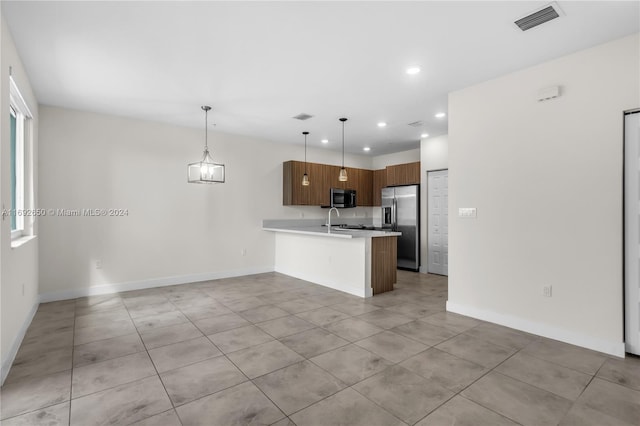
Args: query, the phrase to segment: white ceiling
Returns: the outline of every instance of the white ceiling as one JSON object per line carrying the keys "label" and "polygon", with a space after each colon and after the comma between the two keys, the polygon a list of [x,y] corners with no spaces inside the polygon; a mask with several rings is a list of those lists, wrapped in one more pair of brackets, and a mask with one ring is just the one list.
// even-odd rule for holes
{"label": "white ceiling", "polygon": [[[330,139],[327,149],[341,149],[340,116],[348,117],[345,133],[346,151],[363,154],[362,147],[371,146],[370,156],[418,147],[421,132],[435,136],[447,133],[447,118],[437,120],[433,114],[447,110],[447,93],[504,74],[639,31],[640,2],[596,2],[558,1],[565,16],[526,32],[519,31],[512,22],[549,2],[196,2],[23,2],[1,1],[3,14],[9,25],[39,101],[45,104],[196,127],[203,126],[202,104],[214,107],[210,119],[220,131],[258,137],[286,143],[303,143],[301,132],[308,129],[310,146],[322,146],[320,139]],[[290,118],[302,112],[315,116],[304,123]],[[412,76],[404,73],[408,66],[421,66],[421,73]],[[421,120],[425,124],[417,129],[407,124]],[[376,127],[379,120],[389,123],[385,129]]]}

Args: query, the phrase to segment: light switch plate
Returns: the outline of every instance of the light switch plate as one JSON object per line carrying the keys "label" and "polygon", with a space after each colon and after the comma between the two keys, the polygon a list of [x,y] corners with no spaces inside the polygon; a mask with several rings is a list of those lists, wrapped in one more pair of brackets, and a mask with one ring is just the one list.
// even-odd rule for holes
{"label": "light switch plate", "polygon": [[477,209],[475,208],[459,208],[458,216],[460,217],[467,218],[476,218],[477,216]]}

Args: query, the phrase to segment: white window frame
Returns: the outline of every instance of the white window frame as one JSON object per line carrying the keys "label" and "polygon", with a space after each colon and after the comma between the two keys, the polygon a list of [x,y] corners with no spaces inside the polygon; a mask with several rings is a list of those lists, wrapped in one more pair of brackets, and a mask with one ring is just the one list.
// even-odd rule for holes
{"label": "white window frame", "polygon": [[29,146],[32,115],[13,78],[10,76],[10,113],[16,117],[16,150],[15,154],[16,176],[16,205],[11,205],[12,213],[16,215],[16,229],[11,231],[11,241],[27,236],[26,228],[25,217],[21,212],[25,210],[27,198],[27,184],[26,186],[27,173],[31,173],[32,168],[27,162],[28,157],[27,153]]}

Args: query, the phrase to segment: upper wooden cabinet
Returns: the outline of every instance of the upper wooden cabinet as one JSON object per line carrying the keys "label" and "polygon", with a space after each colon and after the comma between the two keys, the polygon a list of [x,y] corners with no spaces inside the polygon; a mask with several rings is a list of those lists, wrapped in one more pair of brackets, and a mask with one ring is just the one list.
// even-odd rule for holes
{"label": "upper wooden cabinet", "polygon": [[293,161],[283,162],[283,205],[309,205],[309,190],[310,186],[304,186],[301,184],[305,166],[305,162]]}
{"label": "upper wooden cabinet", "polygon": [[323,206],[330,205],[330,188],[353,189],[357,191],[357,206],[381,206],[381,189],[387,186],[412,184],[420,182],[420,162],[389,166],[385,169],[374,171],[347,167],[348,180],[341,183],[338,179],[341,166],[337,166],[314,163],[307,163],[306,168],[310,183],[310,186],[302,186],[301,182],[305,169],[305,163],[300,161],[288,161],[283,163],[283,205],[300,205]]}
{"label": "upper wooden cabinet", "polygon": [[372,206],[381,206],[381,189],[387,186],[387,169],[381,169],[373,171],[372,198]]}
{"label": "upper wooden cabinet", "polygon": [[307,172],[309,177],[310,185],[307,187],[309,191],[309,205],[316,206],[322,205],[324,203],[328,200],[328,195],[323,191],[324,185],[324,180],[323,171],[324,165],[315,163],[308,163],[307,168]]}
{"label": "upper wooden cabinet", "polygon": [[357,204],[360,206],[374,206],[373,200],[373,180],[374,172],[371,170],[362,169],[358,169],[358,177],[357,200]]}
{"label": "upper wooden cabinet", "polygon": [[420,162],[415,162],[413,163],[409,163],[390,166],[386,167],[387,174],[386,179],[386,186],[391,186],[415,184],[420,184]]}
{"label": "upper wooden cabinet", "polygon": [[307,163],[306,167],[310,182],[310,186],[302,186],[301,182],[305,168],[304,162],[296,161],[288,161],[283,163],[283,205],[301,205],[324,206],[330,205],[330,188],[353,189],[357,191],[357,205],[362,206],[371,206],[373,201],[372,182],[373,172],[369,170],[351,168],[347,168],[348,181],[340,182],[338,178],[341,167],[337,166],[314,163]]}

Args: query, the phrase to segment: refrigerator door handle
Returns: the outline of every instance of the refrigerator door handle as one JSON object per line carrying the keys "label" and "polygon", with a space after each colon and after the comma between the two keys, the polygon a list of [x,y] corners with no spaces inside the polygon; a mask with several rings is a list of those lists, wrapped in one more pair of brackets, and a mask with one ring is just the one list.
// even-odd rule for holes
{"label": "refrigerator door handle", "polygon": [[392,227],[393,231],[396,231],[397,229],[397,200],[394,198],[393,197],[392,204]]}

